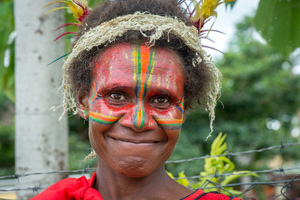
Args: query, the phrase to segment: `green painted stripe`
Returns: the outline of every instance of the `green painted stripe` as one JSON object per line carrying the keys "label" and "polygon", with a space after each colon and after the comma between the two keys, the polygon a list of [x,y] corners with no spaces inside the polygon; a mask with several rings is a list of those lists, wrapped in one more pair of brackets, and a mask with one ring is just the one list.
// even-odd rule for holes
{"label": "green painted stripe", "polygon": [[91,120],[92,118],[92,120],[102,124],[107,124],[107,125],[115,123],[115,121],[111,122],[104,121],[94,117],[90,117]]}
{"label": "green painted stripe", "polygon": [[182,123],[177,123],[179,124],[160,124],[163,126],[179,126],[180,125],[181,127]]}

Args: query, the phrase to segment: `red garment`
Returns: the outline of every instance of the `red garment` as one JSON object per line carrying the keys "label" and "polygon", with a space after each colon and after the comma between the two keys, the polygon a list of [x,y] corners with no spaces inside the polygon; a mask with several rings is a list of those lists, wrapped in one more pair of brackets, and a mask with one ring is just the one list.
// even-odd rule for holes
{"label": "red garment", "polygon": [[241,200],[241,198],[236,197],[232,198],[227,196],[223,194],[217,193],[219,192],[214,192],[206,193],[200,189],[198,189],[198,190],[184,198],[179,200]]}
{"label": "red garment", "polygon": [[96,189],[92,188],[95,179],[96,173],[96,171],[91,178],[87,180],[85,176],[80,177],[79,179],[75,178],[70,178],[64,179],[54,184],[38,195],[32,198],[31,200],[103,200],[103,199],[100,194]]}
{"label": "red garment", "polygon": [[[103,200],[100,193],[96,189],[92,188],[96,175],[96,171],[91,178],[87,180],[85,176],[83,176],[78,179],[74,178],[70,178],[64,179],[51,186],[44,191],[38,195],[32,198],[31,200]],[[217,193],[206,193],[200,189],[180,200],[242,200],[239,198],[231,198],[225,195]]]}

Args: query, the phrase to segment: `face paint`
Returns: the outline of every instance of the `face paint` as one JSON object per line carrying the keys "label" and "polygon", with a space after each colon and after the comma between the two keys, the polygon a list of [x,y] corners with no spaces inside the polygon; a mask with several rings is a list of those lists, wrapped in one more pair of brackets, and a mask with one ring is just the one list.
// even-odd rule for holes
{"label": "face paint", "polygon": [[131,177],[143,177],[147,176],[160,167],[171,155],[179,137],[180,131],[184,116],[184,78],[181,58],[173,51],[158,47],[152,48],[129,44],[116,44],[104,50],[95,60],[95,66],[93,70],[93,82],[90,90],[89,99],[89,134],[91,143],[93,148],[100,157],[99,162],[103,161],[112,169],[120,174]]}
{"label": "face paint", "polygon": [[95,82],[93,82],[91,90],[91,96],[90,94],[91,97],[89,101],[90,101],[90,104],[93,104],[96,100],[100,98],[100,96],[97,90],[97,87]]}
{"label": "face paint", "polygon": [[[101,123],[99,124],[110,125],[114,123],[117,122],[120,117],[113,116],[109,115],[101,114],[103,113],[95,112],[90,110],[88,113],[89,113],[89,119],[96,122]],[[92,104],[97,101],[97,100],[101,98],[101,96],[98,92],[97,87],[95,81],[92,85],[91,92],[90,96],[91,96],[89,103]]]}
{"label": "face paint", "polygon": [[114,117],[91,111],[89,111],[89,116],[90,120],[92,120],[101,124],[110,125],[114,123],[118,120],[119,120],[119,117]]}
{"label": "face paint", "polygon": [[[148,89],[152,87],[152,85],[156,85],[157,88],[164,87],[160,84],[164,84],[166,90],[170,90],[170,85],[176,85],[176,74],[173,74],[173,78],[168,76],[164,76],[159,70],[155,77],[155,83],[152,83],[152,77],[155,70],[155,50],[151,49],[146,46],[135,46],[132,50],[132,59],[134,68],[133,73],[133,79],[135,83],[135,105],[129,106],[134,109],[132,113],[133,125],[138,129],[142,129],[145,125],[149,125],[149,113],[150,109],[146,110],[144,100]],[[174,108],[172,112],[159,112],[163,115],[160,117],[154,118],[155,121],[162,126],[167,129],[173,130],[180,129],[182,125],[183,119],[183,109],[184,99],[185,98],[181,97],[181,102],[176,106],[177,112]],[[90,111],[90,119],[96,122],[103,124],[109,125],[115,123],[121,117],[119,116],[105,114],[100,110],[98,111]],[[98,91],[96,82],[94,82],[91,89],[90,99],[90,103],[93,104],[102,97],[101,96]],[[104,70],[104,73],[100,76],[105,78],[103,82],[105,82],[112,79],[115,75],[113,73],[114,70],[112,66],[108,66],[108,71]],[[114,112],[114,107],[109,109],[105,109]],[[126,52],[124,55],[126,59],[129,59]],[[171,115],[167,119],[166,114]],[[96,62],[96,68],[99,67]],[[177,88],[172,89],[177,91]],[[106,73],[109,76],[105,76]]]}
{"label": "face paint", "polygon": [[135,67],[134,80],[135,78],[136,86],[135,92],[136,96],[136,102],[138,105],[134,113],[134,126],[139,129],[143,127],[145,123],[147,116],[143,102],[143,100],[145,97],[147,90],[147,86],[149,86],[151,82],[152,75],[154,68],[155,63],[154,61],[154,57],[155,53],[152,51],[150,51],[150,48],[145,46],[139,46],[141,47],[134,48],[133,51],[133,59]]}
{"label": "face paint", "polygon": [[184,97],[182,97],[182,99],[180,103],[176,106],[176,110],[177,108],[181,113],[181,119],[172,119],[174,118],[168,119],[156,119],[157,123],[158,123],[162,126],[167,129],[175,130],[177,129],[181,129],[183,121],[184,114],[183,110],[184,112]]}

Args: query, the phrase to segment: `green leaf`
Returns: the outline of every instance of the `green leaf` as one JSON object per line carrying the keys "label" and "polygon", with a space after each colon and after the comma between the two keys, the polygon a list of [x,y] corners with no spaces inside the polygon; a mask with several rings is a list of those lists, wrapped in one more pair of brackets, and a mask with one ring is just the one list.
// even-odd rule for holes
{"label": "green leaf", "polygon": [[232,171],[235,167],[234,163],[230,161],[231,160],[224,156],[221,157],[219,157],[220,159],[221,160],[225,163],[223,168],[219,169],[219,173],[221,174]]}
{"label": "green leaf", "polygon": [[213,142],[211,147],[211,151],[210,155],[213,156],[213,155],[222,154],[227,148],[227,147],[226,143],[223,144],[224,141],[226,137],[226,135],[225,133],[222,137],[222,133],[219,133],[219,134],[215,140]]}
{"label": "green leaf", "polygon": [[175,178],[173,174],[170,172],[166,171],[169,176],[173,179]]}
{"label": "green leaf", "polygon": [[226,176],[226,177],[221,183],[221,185],[226,185],[233,181],[234,180],[240,177],[245,176],[253,176],[258,177],[260,176],[255,173],[250,173],[250,171],[236,171],[232,173],[235,175]]}
{"label": "green leaf", "polygon": [[[176,181],[182,185],[186,187],[189,185],[189,181],[186,179],[177,179]],[[184,171],[183,171],[179,173],[179,178],[183,178],[187,176],[185,175]]]}
{"label": "green leaf", "polygon": [[234,5],[236,4],[237,0],[228,2],[225,3],[226,9],[229,7],[231,8],[229,9],[233,9]]}
{"label": "green leaf", "polygon": [[298,47],[300,47],[300,27],[299,23],[300,19],[300,4],[299,0],[261,0],[258,7],[254,21],[256,29],[260,32],[262,36],[274,49],[285,57],[288,57],[289,54]]}

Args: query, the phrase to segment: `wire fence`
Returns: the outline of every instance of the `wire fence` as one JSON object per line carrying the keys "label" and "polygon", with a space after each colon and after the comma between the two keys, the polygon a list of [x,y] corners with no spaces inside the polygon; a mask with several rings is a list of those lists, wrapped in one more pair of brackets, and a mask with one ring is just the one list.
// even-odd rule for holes
{"label": "wire fence", "polygon": [[[253,171],[249,171],[226,173],[217,173],[210,175],[203,176],[199,175],[184,177],[178,177],[174,178],[175,180],[184,179],[190,180],[195,179],[206,178],[205,183],[201,185],[201,189],[214,189],[232,194],[232,196],[242,196],[246,194],[254,189],[258,186],[264,186],[269,187],[276,188],[279,192],[269,199],[283,199],[292,200],[300,197],[300,187],[296,188],[298,194],[291,197],[288,193],[293,190],[292,185],[296,185],[300,186],[300,166],[295,165],[292,167],[281,167],[277,169],[269,169]],[[167,161],[166,164],[173,163],[178,164],[176,163],[190,162],[207,158],[213,158],[223,156],[231,157],[246,154],[259,153],[276,149],[284,150],[286,148],[294,146],[299,146],[300,143],[289,143],[285,144],[281,143],[281,145],[268,147],[266,148],[256,150],[252,150],[241,152],[221,154],[212,156],[207,156],[197,157],[188,159],[173,161]],[[278,180],[258,180],[248,182],[244,182],[221,185],[211,181],[214,178],[227,177],[233,175],[248,175],[251,174],[259,174],[277,177]],[[14,180],[18,181],[23,177],[44,175],[55,174],[82,174],[82,175],[87,173],[91,174],[96,171],[96,168],[91,168],[87,167],[87,168],[76,170],[64,170],[45,172],[27,173],[17,174],[6,176],[1,176],[0,180]],[[16,192],[26,190],[31,191],[37,194],[42,190],[47,188],[48,186],[37,185],[39,186],[26,187],[22,188],[4,189],[0,188],[0,192]],[[233,194],[229,192],[226,188],[230,187],[236,187],[240,190],[240,194]],[[286,176],[287,171],[288,173],[293,175]],[[1,198],[0,196],[0,200],[8,200]],[[254,200],[256,198],[249,198]]]}

